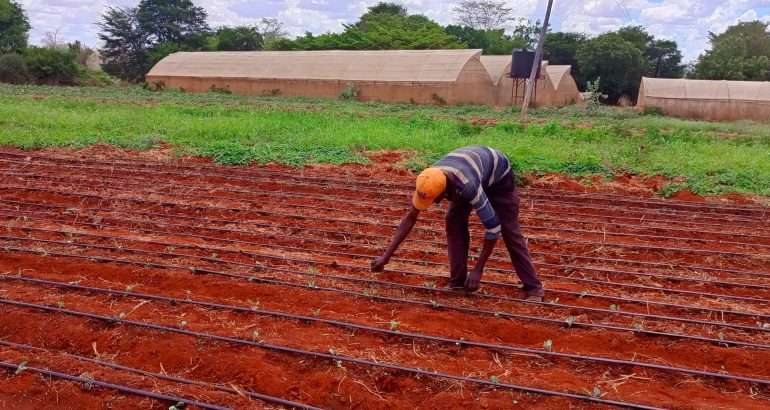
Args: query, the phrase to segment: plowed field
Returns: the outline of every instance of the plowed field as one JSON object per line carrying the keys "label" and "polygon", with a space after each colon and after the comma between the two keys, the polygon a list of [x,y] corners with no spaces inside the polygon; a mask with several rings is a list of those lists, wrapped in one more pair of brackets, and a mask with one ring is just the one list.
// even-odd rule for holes
{"label": "plowed field", "polygon": [[[370,273],[369,262],[383,250],[408,204],[412,177],[365,166],[319,167],[295,170],[276,167],[228,168],[192,159],[152,160],[127,153],[98,158],[64,151],[30,153],[6,148],[0,150],[0,362],[0,409],[166,409],[180,401],[192,408],[457,409],[675,408],[680,409],[767,409],[770,400],[770,209],[752,205],[664,200],[616,194],[536,187],[522,188],[522,224],[546,290],[544,303],[526,302],[502,245],[493,254],[479,294],[467,295],[446,290],[447,272],[442,209],[425,213],[384,274]],[[474,216],[472,236],[480,239],[482,228]]]}

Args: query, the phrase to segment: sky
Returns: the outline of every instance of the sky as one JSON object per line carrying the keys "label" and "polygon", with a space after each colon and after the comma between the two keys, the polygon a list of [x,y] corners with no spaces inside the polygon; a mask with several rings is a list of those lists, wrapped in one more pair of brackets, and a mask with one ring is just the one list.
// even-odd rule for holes
{"label": "sky", "polygon": [[[676,40],[683,51],[686,61],[692,61],[708,47],[708,32],[722,32],[726,27],[740,21],[762,20],[770,23],[770,0],[555,0],[551,28],[556,31],[572,31],[595,35],[627,25],[641,25],[658,38]],[[308,31],[315,33],[341,31],[345,23],[355,22],[376,0],[339,1],[333,0],[192,0],[195,4],[204,7],[208,12],[210,26],[255,24],[263,17],[278,18],[290,34],[298,35]],[[139,0],[17,0],[22,4],[28,15],[32,27],[30,43],[39,44],[47,32],[56,33],[60,40],[68,42],[79,40],[87,45],[98,46],[98,28],[95,24],[108,6],[135,6]],[[455,21],[453,10],[458,1],[436,0],[390,0],[405,5],[412,14],[423,14],[443,24],[449,24]],[[547,0],[505,1],[515,16],[533,20],[543,19]]]}

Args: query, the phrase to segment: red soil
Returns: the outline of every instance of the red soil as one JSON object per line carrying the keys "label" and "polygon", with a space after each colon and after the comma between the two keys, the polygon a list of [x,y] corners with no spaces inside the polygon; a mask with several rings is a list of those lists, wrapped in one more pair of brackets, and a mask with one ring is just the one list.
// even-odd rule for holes
{"label": "red soil", "polygon": [[[770,219],[762,208],[735,204],[649,199],[666,181],[625,175],[605,183],[593,179],[589,186],[554,174],[532,182],[522,193],[522,221],[546,288],[548,304],[523,304],[505,252],[499,248],[488,268],[482,294],[471,297],[437,290],[447,283],[441,212],[427,213],[385,274],[372,274],[367,268],[370,259],[382,251],[406,204],[411,176],[397,165],[408,153],[370,153],[373,164],[288,170],[282,167],[221,168],[204,161],[173,158],[168,147],[142,154],[97,146],[81,153],[0,151],[0,273],[56,281],[59,287],[10,278],[0,279],[0,298],[286,347],[561,392],[668,408],[767,408],[770,398],[768,385],[688,374],[683,368],[770,381]],[[0,360],[59,371],[234,408],[266,408],[274,405],[206,387],[177,384],[78,361],[66,354],[102,359],[133,368],[252,391],[326,408],[602,408],[587,401],[520,392],[516,390],[319,358],[67,314],[0,304],[0,340],[33,345],[47,351],[27,351],[0,345]],[[166,408],[171,404],[23,373],[0,375],[0,404],[13,403],[12,408]],[[313,320],[300,321],[263,313],[200,306],[189,302],[209,302],[452,339],[445,342],[349,328]],[[657,370],[641,366],[607,364],[599,357],[671,366],[681,370]],[[110,294],[109,289],[181,299],[175,303]],[[458,345],[454,341],[480,342],[539,351],[535,353]],[[553,351],[589,356],[581,360],[553,357],[541,349],[551,339]],[[100,288],[100,292],[73,289],[70,284]]]}

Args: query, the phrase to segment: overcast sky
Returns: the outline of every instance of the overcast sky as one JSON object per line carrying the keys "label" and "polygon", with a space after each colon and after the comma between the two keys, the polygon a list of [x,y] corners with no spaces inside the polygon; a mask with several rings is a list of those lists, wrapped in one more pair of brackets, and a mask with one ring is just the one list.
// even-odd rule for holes
{"label": "overcast sky", "polygon": [[[720,32],[735,22],[758,19],[770,22],[770,0],[555,0],[553,28],[558,31],[575,31],[594,35],[629,24],[642,25],[657,37],[676,40],[684,52],[686,60],[693,60],[706,48],[708,31]],[[330,0],[193,0],[196,4],[205,8],[209,14],[209,22],[212,26],[252,24],[264,17],[276,17],[284,23],[288,31],[294,35],[310,31],[316,34],[329,31],[341,31],[343,23],[353,22],[370,6],[378,0],[356,0],[352,1]],[[46,32],[58,31],[63,41],[79,40],[90,45],[98,45],[96,23],[107,6],[135,6],[139,0],[20,0],[28,14],[32,27],[30,37],[31,43],[39,43]],[[393,0],[405,5],[411,13],[422,13],[444,25],[454,22],[453,9],[457,1],[437,0]],[[516,15],[534,20],[543,18],[546,0],[505,1]]]}

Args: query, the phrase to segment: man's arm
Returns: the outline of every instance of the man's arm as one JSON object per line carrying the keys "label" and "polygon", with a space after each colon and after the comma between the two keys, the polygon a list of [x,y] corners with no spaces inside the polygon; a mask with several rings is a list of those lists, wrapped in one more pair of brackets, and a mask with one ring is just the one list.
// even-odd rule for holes
{"label": "man's arm", "polygon": [[382,272],[392,256],[400,245],[408,235],[414,226],[418,218],[420,211],[411,205],[410,209],[400,223],[394,236],[383,255],[373,260],[371,264],[371,268],[373,272]]}
{"label": "man's arm", "polygon": [[468,276],[465,285],[466,290],[473,292],[477,291],[479,289],[483,271],[487,262],[493,251],[498,238],[490,239],[485,238],[482,250],[474,268]]}

